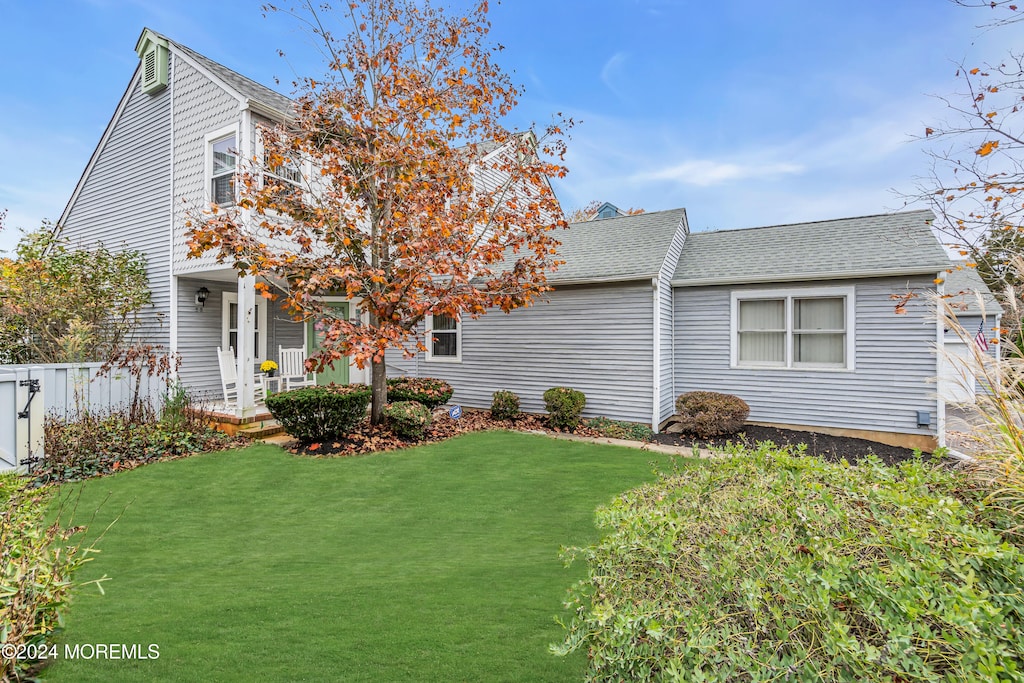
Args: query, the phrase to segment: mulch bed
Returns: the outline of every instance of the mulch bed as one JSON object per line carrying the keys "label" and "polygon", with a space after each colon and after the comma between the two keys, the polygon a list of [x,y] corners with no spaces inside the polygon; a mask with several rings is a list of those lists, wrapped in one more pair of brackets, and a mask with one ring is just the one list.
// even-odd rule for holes
{"label": "mulch bed", "polygon": [[731,437],[702,439],[687,435],[662,433],[655,436],[654,442],[664,445],[690,447],[695,446],[712,448],[724,446],[729,442],[755,448],[758,443],[769,441],[778,446],[795,446],[806,443],[806,453],[832,461],[846,460],[853,462],[871,454],[875,455],[886,464],[895,464],[913,457],[913,450],[855,438],[836,436],[822,433],[800,431],[753,425],[746,425],[742,432]]}
{"label": "mulch bed", "polygon": [[[349,436],[338,440],[304,445],[294,441],[286,447],[289,452],[317,457],[346,456],[393,450],[447,440],[464,433],[500,429],[519,431],[539,430],[554,433],[561,431],[549,429],[543,416],[524,415],[514,420],[497,420],[492,418],[489,411],[483,410],[464,409],[462,416],[458,421],[450,417],[445,409],[436,409],[433,414],[433,420],[422,440],[406,440],[391,433],[386,427],[370,425],[368,421],[361,422]],[[578,435],[597,437],[603,436],[599,431],[585,427],[581,427],[571,433]]]}
{"label": "mulch bed", "polygon": [[[465,409],[461,418],[457,420],[452,419],[445,410],[440,409],[434,412],[433,421],[424,439],[419,441],[408,441],[392,434],[384,427],[361,423],[349,437],[335,441],[303,445],[293,441],[286,449],[293,453],[319,457],[347,456],[386,451],[445,440],[464,433],[494,429],[504,429],[522,431],[535,430],[557,433],[561,430],[549,429],[543,416],[525,415],[515,420],[496,420],[490,417],[490,411]],[[845,458],[852,462],[873,453],[884,462],[891,464],[913,457],[913,451],[865,440],[817,433],[747,425],[743,432],[728,438],[703,439],[677,434],[658,434],[652,441],[657,444],[686,447],[711,447],[724,446],[728,441],[754,447],[761,442],[770,441],[779,446],[807,444],[806,453],[835,461]],[[608,436],[597,429],[581,426],[571,433],[581,436],[602,437]]]}

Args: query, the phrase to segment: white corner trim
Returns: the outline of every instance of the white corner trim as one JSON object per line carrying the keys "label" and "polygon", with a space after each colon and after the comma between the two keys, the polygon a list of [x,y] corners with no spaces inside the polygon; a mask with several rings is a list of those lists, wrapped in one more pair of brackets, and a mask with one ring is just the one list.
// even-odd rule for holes
{"label": "white corner trim", "polygon": [[[174,83],[175,67],[173,54],[168,51],[168,89],[170,120],[169,151],[169,162],[170,166],[169,183],[170,188],[168,202],[168,239],[169,303],[170,309],[169,350],[171,354],[176,354],[178,350],[178,298],[179,294],[175,263],[175,174]],[[174,376],[177,379],[177,370],[173,370]]]}
{"label": "white corner trim", "polygon": [[936,380],[936,408],[937,442],[939,447],[946,447],[946,411],[945,401],[939,386],[939,368],[944,354],[945,338],[942,310],[942,296],[945,292],[945,271],[940,271],[936,276],[936,291],[938,295],[935,309],[935,340],[936,344],[935,363],[934,367]]}
{"label": "white corner trim", "polygon": [[653,330],[652,397],[652,423],[651,427],[654,433],[658,433],[660,420],[661,372],[661,359],[660,308],[660,293],[658,276],[651,279],[653,309],[652,307]]}

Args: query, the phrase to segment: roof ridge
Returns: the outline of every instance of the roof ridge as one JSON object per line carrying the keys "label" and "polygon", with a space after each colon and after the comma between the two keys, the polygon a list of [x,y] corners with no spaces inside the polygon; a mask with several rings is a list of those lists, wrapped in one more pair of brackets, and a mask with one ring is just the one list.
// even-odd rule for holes
{"label": "roof ridge", "polygon": [[714,230],[706,230],[692,231],[690,236],[697,235],[703,235],[745,231],[760,230],[775,228],[784,228],[796,226],[806,226],[856,220],[884,217],[907,216],[920,213],[931,213],[931,209],[916,209],[918,210],[874,214],[813,221],[808,221],[769,225],[742,227],[744,228],[726,228]]}
{"label": "roof ridge", "polygon": [[631,214],[599,219],[593,219],[571,223],[568,225],[577,225],[604,224],[625,219],[635,219],[653,215],[685,211],[685,207],[677,207],[677,208],[654,211],[645,211],[639,214]]}

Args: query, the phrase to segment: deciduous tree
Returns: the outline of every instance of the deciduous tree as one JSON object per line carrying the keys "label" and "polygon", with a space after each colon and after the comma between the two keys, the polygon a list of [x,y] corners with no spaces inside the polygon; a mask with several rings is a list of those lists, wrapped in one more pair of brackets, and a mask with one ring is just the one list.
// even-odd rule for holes
{"label": "deciduous tree", "polygon": [[[911,198],[925,201],[937,215],[936,228],[971,267],[977,265],[979,273],[1003,304],[1014,304],[1006,297],[1019,297],[1020,289],[1012,280],[1014,269],[1007,267],[1012,257],[1019,256],[1024,234],[1024,53],[1011,52],[1000,62],[985,65],[957,64],[956,75],[960,89],[951,95],[938,98],[947,106],[948,117],[927,126],[920,137],[929,144],[930,171],[919,183],[918,194]],[[991,30],[1020,21],[1024,16],[1016,3],[1007,1],[954,0],[961,6],[994,9],[987,27]],[[1018,320],[1007,332],[1012,342],[1021,334]]]}
{"label": "deciduous tree", "polygon": [[[302,79],[293,120],[262,133],[266,156],[238,175],[240,200],[230,211],[215,206],[191,224],[191,252],[195,255],[211,250],[242,273],[259,276],[263,296],[280,298],[296,320],[320,319],[324,328],[324,349],[306,364],[319,369],[350,356],[359,367],[372,366],[372,420],[379,423],[386,398],[385,350],[398,347],[408,354],[425,348],[419,326],[430,313],[470,319],[495,308],[506,312],[531,303],[547,289],[546,274],[557,266],[557,240],[550,230],[566,225],[548,179],[565,176],[563,133],[572,123],[559,117],[540,134],[510,132],[503,123],[516,105],[521,92],[492,59],[502,47],[490,44],[486,0],[464,13],[452,13],[423,0],[368,0],[335,7],[307,2],[293,8],[265,7],[303,22],[327,58],[327,72],[323,77]],[[332,318],[319,301],[324,294],[341,294],[356,302],[360,315],[346,319]]]}
{"label": "deciduous tree", "polygon": [[139,324],[139,313],[151,300],[144,255],[134,251],[114,252],[101,245],[89,250],[74,249],[56,237],[52,226],[44,225],[40,230],[25,235],[19,242],[13,259],[0,259],[0,359],[4,362],[58,362],[109,361],[123,351]]}

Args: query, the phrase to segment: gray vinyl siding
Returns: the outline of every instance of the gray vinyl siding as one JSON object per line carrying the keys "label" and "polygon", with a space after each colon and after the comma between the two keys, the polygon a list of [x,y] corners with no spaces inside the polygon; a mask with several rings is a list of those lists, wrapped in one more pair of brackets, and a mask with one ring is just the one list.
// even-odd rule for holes
{"label": "gray vinyl siding", "polygon": [[141,328],[137,336],[147,343],[169,345],[169,290],[170,122],[170,97],[167,89],[153,95],[142,94],[137,72],[126,95],[127,100],[119,116],[111,121],[109,133],[96,152],[91,166],[83,177],[76,197],[64,216],[62,234],[75,247],[89,248],[101,243],[112,250],[131,249],[141,251],[146,257],[152,304],[143,311]]}
{"label": "gray vinyl siding", "polygon": [[[738,395],[751,406],[750,421],[921,434],[936,434],[936,359],[934,350],[936,323],[925,296],[910,300],[906,315],[896,315],[890,295],[912,287],[921,292],[933,285],[928,277],[855,280],[841,283],[855,286],[855,368],[853,372],[730,368],[730,291],[769,287],[683,287],[675,289],[675,394],[696,390],[710,390]],[[916,414],[920,409],[932,414],[930,429],[916,427]],[[832,283],[820,282],[785,284],[782,288],[805,286],[824,287]]]}
{"label": "gray vinyl siding", "polygon": [[659,380],[659,395],[657,400],[659,404],[658,423],[660,423],[675,412],[674,375],[674,290],[669,284],[676,267],[678,259],[684,247],[686,232],[681,229],[677,233],[670,246],[663,266],[659,274],[658,305],[660,348],[658,362]]}
{"label": "gray vinyl siding", "polygon": [[[220,401],[222,389],[216,351],[223,343],[223,313],[224,292],[237,292],[236,283],[178,277],[178,313],[179,317],[178,350],[182,360],[178,377],[196,399]],[[267,357],[278,362],[278,346],[289,348],[303,346],[303,325],[291,320],[276,302],[267,302]],[[197,313],[194,302],[195,292],[204,285],[210,292],[205,307]],[[258,363],[255,368],[258,373]]]}
{"label": "gray vinyl siding", "polygon": [[607,417],[650,424],[652,412],[653,358],[653,295],[650,281],[612,286],[564,287],[548,293],[548,301],[504,314],[497,310],[477,319],[463,321],[461,363],[426,360],[421,353],[415,362],[400,359],[400,351],[386,357],[394,363],[416,369],[418,375],[442,378],[451,383],[456,391],[451,401],[468,407],[489,408],[495,390],[509,390],[519,394],[523,411],[544,413],[543,391],[554,386],[570,386],[587,394],[585,415]]}
{"label": "gray vinyl siding", "polygon": [[[174,144],[175,224],[174,263],[175,271],[181,274],[194,273],[205,269],[218,267],[211,251],[199,259],[187,259],[186,230],[184,225],[188,211],[194,212],[204,207],[208,199],[205,184],[206,162],[206,145],[205,136],[231,125],[238,125],[238,134],[241,134],[239,102],[206,76],[185,62],[181,57],[175,56],[176,75],[174,81]],[[242,141],[236,138],[237,145]]]}

